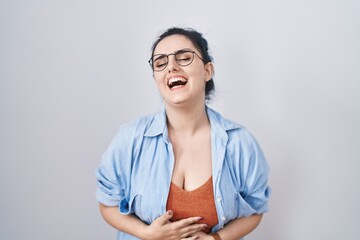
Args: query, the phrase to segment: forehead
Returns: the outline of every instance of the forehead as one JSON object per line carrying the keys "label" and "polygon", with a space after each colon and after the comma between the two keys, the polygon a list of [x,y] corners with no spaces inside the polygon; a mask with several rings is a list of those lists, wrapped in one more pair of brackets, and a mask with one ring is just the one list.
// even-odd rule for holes
{"label": "forehead", "polygon": [[154,55],[159,54],[165,54],[172,53],[181,49],[189,48],[193,50],[197,50],[196,49],[193,43],[186,37],[182,35],[173,35],[166,37],[159,42],[154,51]]}

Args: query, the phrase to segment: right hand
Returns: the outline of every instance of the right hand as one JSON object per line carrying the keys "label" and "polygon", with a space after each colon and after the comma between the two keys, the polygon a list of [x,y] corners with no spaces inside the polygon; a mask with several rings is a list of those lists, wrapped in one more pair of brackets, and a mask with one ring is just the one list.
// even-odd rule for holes
{"label": "right hand", "polygon": [[180,240],[184,239],[189,240],[194,240],[198,238],[194,233],[204,230],[208,226],[205,224],[196,223],[202,218],[200,217],[191,217],[177,221],[173,222],[168,221],[173,217],[173,212],[170,210],[158,218],[154,220],[151,224],[147,226],[145,236],[146,236],[145,240]]}

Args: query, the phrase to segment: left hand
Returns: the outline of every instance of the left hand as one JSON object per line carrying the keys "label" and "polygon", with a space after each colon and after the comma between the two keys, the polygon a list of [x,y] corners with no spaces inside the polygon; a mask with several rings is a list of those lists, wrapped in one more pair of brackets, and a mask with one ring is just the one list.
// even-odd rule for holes
{"label": "left hand", "polygon": [[214,238],[212,236],[201,231],[198,232],[197,231],[194,235],[193,233],[193,236],[197,236],[198,237],[197,240],[214,240]]}

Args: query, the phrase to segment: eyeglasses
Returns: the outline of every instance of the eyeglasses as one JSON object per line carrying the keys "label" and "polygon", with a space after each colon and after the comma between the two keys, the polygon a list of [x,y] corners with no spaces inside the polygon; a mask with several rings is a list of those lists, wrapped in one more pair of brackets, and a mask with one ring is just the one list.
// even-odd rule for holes
{"label": "eyeglasses", "polygon": [[190,65],[193,61],[194,59],[194,55],[198,56],[205,64],[205,61],[194,51],[190,49],[182,49],[175,52],[176,53],[164,54],[157,54],[155,55],[148,61],[153,71],[159,72],[163,70],[167,67],[169,61],[169,57],[170,55],[174,55],[176,63],[181,66],[186,66]]}

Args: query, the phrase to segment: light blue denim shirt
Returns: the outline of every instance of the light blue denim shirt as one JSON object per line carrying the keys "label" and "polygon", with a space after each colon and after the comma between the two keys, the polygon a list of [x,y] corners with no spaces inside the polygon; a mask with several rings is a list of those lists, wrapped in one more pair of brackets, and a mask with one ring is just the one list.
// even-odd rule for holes
{"label": "light blue denim shirt", "polygon": [[[101,203],[108,206],[119,206],[119,211],[123,214],[135,214],[145,223],[149,224],[166,212],[166,206],[174,164],[173,148],[168,136],[165,108],[161,112],[124,124],[120,129],[103,155],[102,160],[96,172],[98,188],[96,194],[97,200]],[[215,232],[224,227],[225,224],[234,219],[266,212],[270,191],[267,183],[269,168],[262,151],[253,136],[242,126],[225,119],[218,112],[206,107],[207,113],[211,126],[212,171],[215,202],[219,223],[211,230]],[[138,239],[123,232],[118,232],[118,240]]]}

